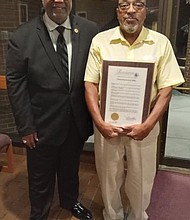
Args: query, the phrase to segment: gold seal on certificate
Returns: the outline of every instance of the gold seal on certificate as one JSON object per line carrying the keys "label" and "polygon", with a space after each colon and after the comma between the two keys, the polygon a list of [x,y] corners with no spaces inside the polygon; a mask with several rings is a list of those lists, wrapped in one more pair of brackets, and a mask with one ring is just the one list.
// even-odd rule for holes
{"label": "gold seal on certificate", "polygon": [[154,63],[141,62],[109,61],[103,61],[102,81],[101,90],[101,101],[100,99],[101,114],[104,120],[109,123],[118,126],[137,124],[142,123],[147,117],[149,113],[150,107],[150,101],[152,84],[154,65]]}
{"label": "gold seal on certificate", "polygon": [[112,120],[116,121],[120,118],[119,117],[118,113],[112,113],[111,116]]}

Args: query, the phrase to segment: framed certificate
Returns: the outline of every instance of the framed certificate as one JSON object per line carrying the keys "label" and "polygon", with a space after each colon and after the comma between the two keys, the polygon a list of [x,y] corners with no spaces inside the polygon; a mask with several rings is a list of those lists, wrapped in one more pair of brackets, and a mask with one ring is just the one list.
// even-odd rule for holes
{"label": "framed certificate", "polygon": [[154,67],[154,63],[138,62],[112,61],[108,61],[104,60],[103,63],[102,75],[101,92],[100,104],[101,110],[101,114],[104,121],[117,126],[130,125],[142,123],[147,117],[149,113],[150,109],[150,101],[152,85]]}

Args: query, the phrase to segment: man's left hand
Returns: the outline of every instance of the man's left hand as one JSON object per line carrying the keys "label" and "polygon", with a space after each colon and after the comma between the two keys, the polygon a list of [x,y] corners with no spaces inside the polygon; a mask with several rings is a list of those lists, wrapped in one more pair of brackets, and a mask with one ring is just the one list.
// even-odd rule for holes
{"label": "man's left hand", "polygon": [[132,139],[141,141],[142,140],[147,137],[151,130],[149,127],[145,126],[145,124],[141,123],[143,124],[139,124],[128,126],[124,126],[123,129],[124,130],[122,134],[123,135],[125,135],[132,138]]}

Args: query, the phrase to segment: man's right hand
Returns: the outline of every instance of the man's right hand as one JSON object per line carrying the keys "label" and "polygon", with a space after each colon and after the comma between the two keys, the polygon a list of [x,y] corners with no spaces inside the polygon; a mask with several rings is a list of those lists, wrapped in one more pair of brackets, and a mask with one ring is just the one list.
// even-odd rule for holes
{"label": "man's right hand", "polygon": [[38,142],[38,139],[36,131],[35,133],[28,135],[22,137],[22,140],[25,145],[31,149],[34,149],[36,146],[36,142]]}
{"label": "man's right hand", "polygon": [[123,128],[114,126],[108,123],[104,122],[103,124],[99,125],[97,125],[97,127],[101,134],[107,139],[108,139],[119,136],[119,134],[122,134],[123,132]]}

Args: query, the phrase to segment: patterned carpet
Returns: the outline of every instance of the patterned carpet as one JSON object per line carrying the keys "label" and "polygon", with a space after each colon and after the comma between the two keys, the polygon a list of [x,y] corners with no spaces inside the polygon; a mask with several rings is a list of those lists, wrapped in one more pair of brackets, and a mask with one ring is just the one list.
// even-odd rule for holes
{"label": "patterned carpet", "polygon": [[177,173],[168,171],[158,171],[153,189],[151,203],[147,211],[150,217],[149,220],[190,220],[190,175],[182,174]]}

